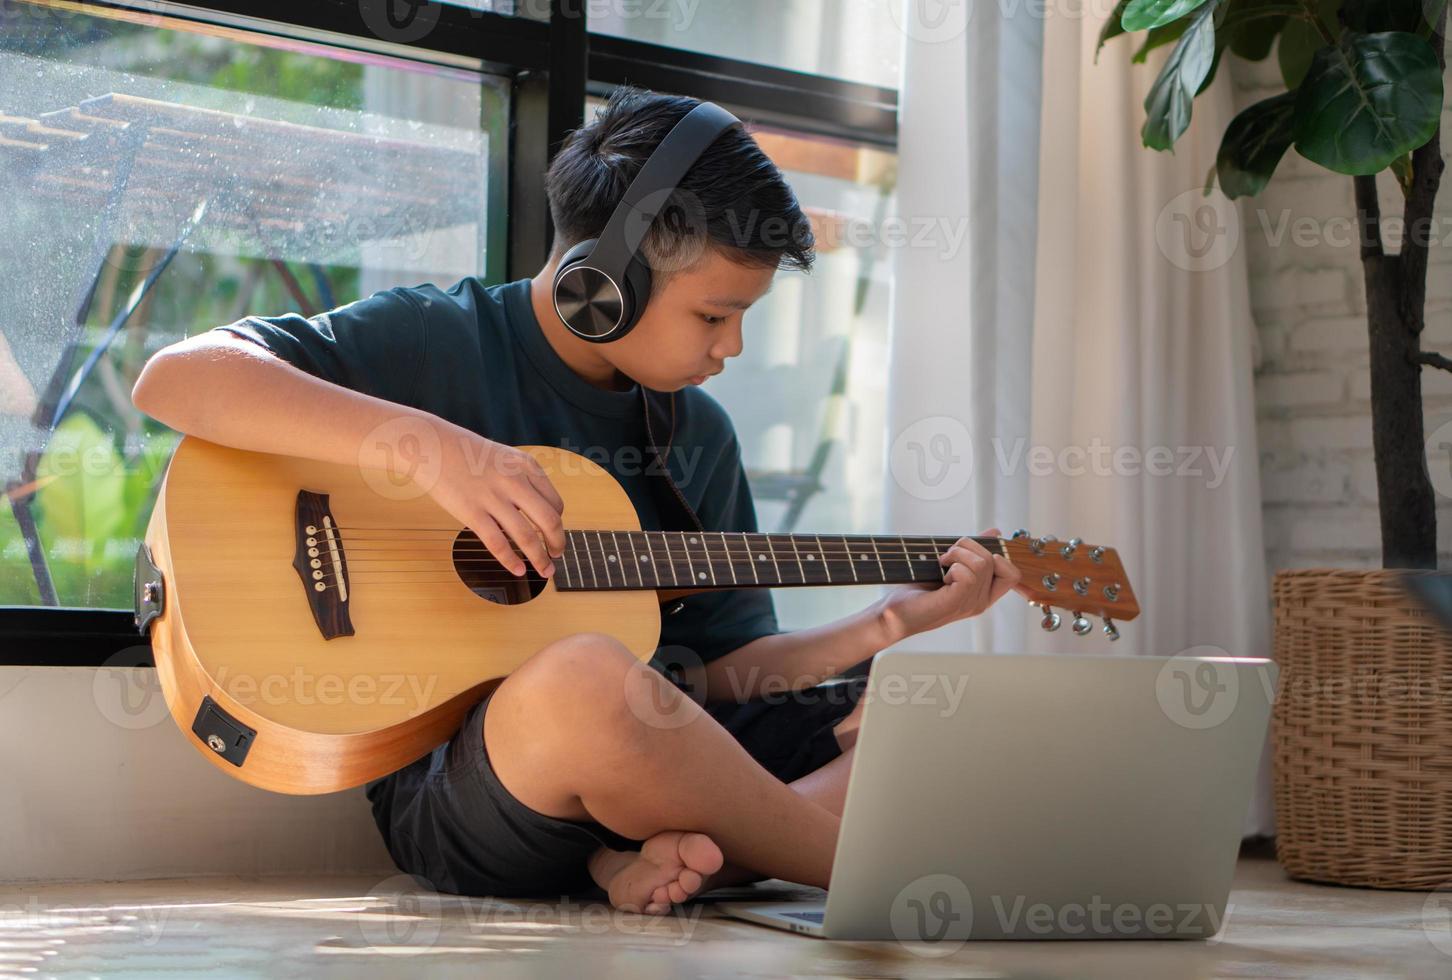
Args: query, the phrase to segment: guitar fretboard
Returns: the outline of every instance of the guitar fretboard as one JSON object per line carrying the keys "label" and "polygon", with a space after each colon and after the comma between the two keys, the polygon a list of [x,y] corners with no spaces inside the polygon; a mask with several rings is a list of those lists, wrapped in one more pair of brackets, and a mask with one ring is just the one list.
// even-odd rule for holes
{"label": "guitar fretboard", "polygon": [[[940,558],[959,537],[701,532],[567,530],[567,547],[557,563],[556,588],[562,590],[693,589],[942,582]],[[975,538],[992,553],[1002,553],[998,538]]]}

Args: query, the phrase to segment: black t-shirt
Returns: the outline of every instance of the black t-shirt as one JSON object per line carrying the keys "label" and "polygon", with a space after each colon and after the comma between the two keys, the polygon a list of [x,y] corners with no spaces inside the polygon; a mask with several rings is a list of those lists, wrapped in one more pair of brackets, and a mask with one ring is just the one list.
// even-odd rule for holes
{"label": "black t-shirt", "polygon": [[[488,287],[470,276],[443,290],[434,284],[394,288],[316,316],[249,317],[217,328],[254,342],[304,371],[351,389],[433,414],[502,444],[556,446],[587,456],[612,474],[626,490],[645,530],[661,530],[641,451],[646,442],[639,386],[623,391],[604,390],[582,379],[556,354],[543,333],[531,306],[529,278]],[[696,385],[676,392],[676,425],[667,462],[672,477],[707,530],[757,532],[756,516],[733,425],[721,404]],[[769,589],[707,591],[683,598],[683,608],[663,618],[660,645],[651,663],[661,670],[668,648],[686,647],[706,663],[757,638],[779,632]]]}

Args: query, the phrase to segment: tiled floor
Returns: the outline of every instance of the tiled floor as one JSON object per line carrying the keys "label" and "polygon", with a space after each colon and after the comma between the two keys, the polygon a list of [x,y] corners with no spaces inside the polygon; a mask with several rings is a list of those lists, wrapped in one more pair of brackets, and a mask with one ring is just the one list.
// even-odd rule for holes
{"label": "tiled floor", "polygon": [[944,958],[927,956],[891,942],[824,942],[717,917],[708,901],[687,906],[667,918],[612,913],[608,906],[471,899],[449,896],[398,898],[403,878],[217,878],[108,883],[0,886],[0,976],[211,977],[371,976],[546,977],[1013,977],[1116,978],[1247,977],[1452,977],[1452,894],[1361,890],[1291,882],[1268,856],[1242,856],[1223,931],[1212,941],[968,943]]}

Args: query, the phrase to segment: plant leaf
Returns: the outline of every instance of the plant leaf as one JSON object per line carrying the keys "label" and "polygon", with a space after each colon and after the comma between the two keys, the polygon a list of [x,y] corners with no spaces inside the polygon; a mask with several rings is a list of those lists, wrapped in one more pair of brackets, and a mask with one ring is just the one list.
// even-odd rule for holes
{"label": "plant leaf", "polygon": [[1296,92],[1289,92],[1251,105],[1237,115],[1225,130],[1217,157],[1216,171],[1222,191],[1231,199],[1258,194],[1267,184],[1284,154],[1294,140]]}
{"label": "plant leaf", "polygon": [[1133,32],[1152,29],[1168,24],[1189,14],[1206,4],[1210,0],[1130,0],[1121,17],[1121,21],[1124,31]]}
{"label": "plant leaf", "polygon": [[1283,28],[1277,48],[1277,57],[1282,77],[1288,89],[1295,90],[1300,86],[1317,51],[1326,46],[1326,40],[1315,25],[1303,19],[1291,18]]}
{"label": "plant leaf", "polygon": [[1283,3],[1266,3],[1261,0],[1231,0],[1225,20],[1220,30],[1226,30],[1230,38],[1229,46],[1233,53],[1249,61],[1260,61],[1268,56],[1279,33],[1288,21],[1287,13],[1263,13],[1257,8],[1284,7]]}
{"label": "plant leaf", "polygon": [[1342,7],[1342,19],[1347,27],[1362,33],[1374,33],[1392,31],[1415,32],[1434,21],[1439,8],[1439,0],[1344,0]]}
{"label": "plant leaf", "polygon": [[1095,53],[1096,64],[1100,49],[1112,38],[1126,33],[1122,25],[1121,18],[1130,0],[1119,0],[1109,19],[1105,24],[1101,31]]}
{"label": "plant leaf", "polygon": [[1150,51],[1179,39],[1189,25],[1189,19],[1183,19],[1167,25],[1151,29],[1148,33],[1144,42],[1132,57],[1132,63],[1141,64],[1145,62]]}
{"label": "plant leaf", "polygon": [[1397,158],[1425,144],[1437,129],[1443,101],[1442,73],[1431,44],[1412,33],[1394,32],[1362,35],[1346,31],[1340,44],[1319,50],[1298,93],[1295,111],[1297,122],[1295,146],[1302,155],[1334,172],[1352,175],[1373,175],[1391,165]]}
{"label": "plant leaf", "polygon": [[1413,167],[1411,154],[1407,154],[1393,161],[1390,167],[1402,190],[1404,196],[1410,193],[1413,176]]}
{"label": "plant leaf", "polygon": [[1144,103],[1147,116],[1141,132],[1144,145],[1159,150],[1169,149],[1189,125],[1194,97],[1214,64],[1216,51],[1213,14],[1220,0],[1212,0],[1200,9],[1175,48],[1149,92]]}

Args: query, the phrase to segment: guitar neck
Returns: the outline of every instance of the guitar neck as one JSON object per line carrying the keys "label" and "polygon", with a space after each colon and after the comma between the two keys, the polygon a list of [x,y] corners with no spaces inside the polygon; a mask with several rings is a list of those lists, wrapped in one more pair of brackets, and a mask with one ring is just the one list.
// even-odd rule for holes
{"label": "guitar neck", "polygon": [[[729,532],[569,530],[554,580],[560,591],[705,589],[943,582],[939,557],[960,539],[956,536],[792,534]],[[992,553],[1004,554],[999,538],[974,538]]]}

